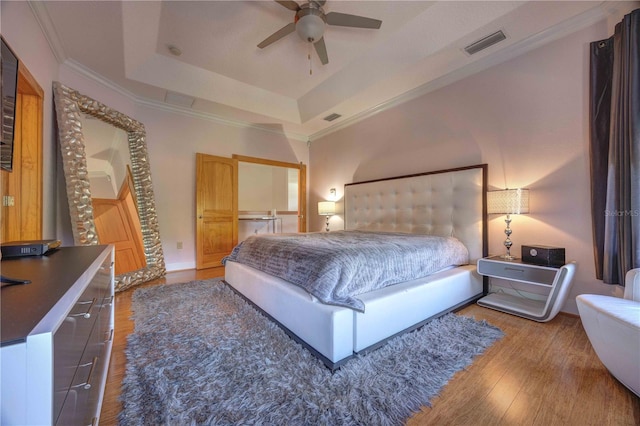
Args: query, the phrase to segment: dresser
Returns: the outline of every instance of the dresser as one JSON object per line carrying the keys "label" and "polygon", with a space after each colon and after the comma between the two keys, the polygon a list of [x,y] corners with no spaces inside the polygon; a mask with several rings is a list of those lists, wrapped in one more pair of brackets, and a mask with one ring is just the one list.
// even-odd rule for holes
{"label": "dresser", "polygon": [[0,299],[1,309],[1,352],[0,356],[1,390],[0,424],[8,425],[89,425],[98,423],[113,339],[114,311],[114,257],[112,245],[96,246],[62,247],[47,255],[1,260],[1,272],[4,277],[27,279],[30,283],[3,287]]}

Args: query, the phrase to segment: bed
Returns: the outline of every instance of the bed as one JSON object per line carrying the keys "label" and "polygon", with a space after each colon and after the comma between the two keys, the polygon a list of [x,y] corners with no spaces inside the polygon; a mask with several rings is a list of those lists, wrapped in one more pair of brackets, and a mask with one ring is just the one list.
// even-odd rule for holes
{"label": "bed", "polygon": [[333,370],[355,355],[375,349],[394,336],[417,328],[432,319],[458,309],[480,298],[484,293],[483,279],[476,271],[476,261],[487,255],[486,220],[486,192],[487,164],[349,184],[345,184],[344,207],[345,231],[352,231],[415,234],[454,238],[462,242],[468,251],[468,264],[449,268],[421,278],[413,279],[356,295],[363,305],[358,308],[326,304],[299,286],[241,262],[227,259],[225,263],[225,282],[279,324],[290,336],[303,345]]}

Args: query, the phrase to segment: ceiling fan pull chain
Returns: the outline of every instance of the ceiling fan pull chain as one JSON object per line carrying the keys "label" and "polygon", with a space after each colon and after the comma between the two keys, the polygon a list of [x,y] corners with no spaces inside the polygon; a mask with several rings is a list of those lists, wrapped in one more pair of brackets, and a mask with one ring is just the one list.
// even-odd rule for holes
{"label": "ceiling fan pull chain", "polygon": [[312,44],[310,41],[308,44],[309,47],[308,52],[309,67],[310,69],[310,75],[312,75],[312,65],[311,52],[311,48]]}

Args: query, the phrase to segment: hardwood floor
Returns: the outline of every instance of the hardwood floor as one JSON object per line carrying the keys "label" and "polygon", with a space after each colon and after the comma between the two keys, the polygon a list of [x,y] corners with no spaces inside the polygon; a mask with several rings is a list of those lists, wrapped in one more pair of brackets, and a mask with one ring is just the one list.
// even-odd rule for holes
{"label": "hardwood floor", "polygon": [[[599,361],[589,342],[578,317],[562,314],[548,323],[538,323],[471,304],[458,313],[486,321],[501,328],[505,336],[475,360],[467,370],[459,372],[432,402],[433,407],[424,407],[407,422],[408,426],[426,425],[640,425],[640,399],[613,378]],[[121,408],[119,400],[121,382],[125,374],[126,358],[124,353],[127,335],[133,331],[133,323],[130,319],[131,296],[136,289],[130,289],[116,294],[114,343],[101,415],[101,425],[115,425]],[[222,267],[200,271],[191,270],[168,273],[166,277],[143,285],[173,284],[224,275]]]}

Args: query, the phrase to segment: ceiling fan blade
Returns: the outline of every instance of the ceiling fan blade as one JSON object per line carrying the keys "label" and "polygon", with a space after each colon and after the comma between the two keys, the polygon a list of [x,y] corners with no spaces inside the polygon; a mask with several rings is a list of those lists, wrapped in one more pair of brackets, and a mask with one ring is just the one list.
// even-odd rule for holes
{"label": "ceiling fan blade", "polygon": [[262,48],[261,49],[275,42],[289,34],[295,31],[295,23],[292,22],[288,24],[268,37],[259,44],[258,43],[257,47]]}
{"label": "ceiling fan blade", "polygon": [[323,36],[321,39],[314,43],[314,46],[317,53],[323,65],[325,65],[329,63],[326,47]]}
{"label": "ceiling fan blade", "polygon": [[381,25],[382,21],[380,20],[360,16],[341,13],[335,12],[330,12],[325,15],[327,24],[332,25],[350,27],[364,28],[375,29],[379,29]]}
{"label": "ceiling fan blade", "polygon": [[296,12],[300,10],[300,6],[294,1],[288,0],[274,0],[278,3],[284,7],[288,9]]}

